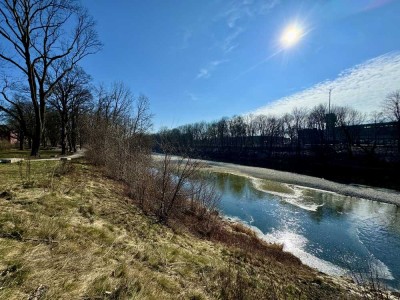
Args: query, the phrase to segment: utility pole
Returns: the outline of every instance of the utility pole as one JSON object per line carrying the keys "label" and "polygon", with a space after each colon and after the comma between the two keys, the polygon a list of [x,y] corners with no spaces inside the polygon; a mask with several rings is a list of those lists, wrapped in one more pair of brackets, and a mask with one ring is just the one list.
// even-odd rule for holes
{"label": "utility pole", "polygon": [[328,111],[329,115],[331,112],[331,96],[332,88],[330,88],[329,91],[329,105],[328,108],[329,106]]}

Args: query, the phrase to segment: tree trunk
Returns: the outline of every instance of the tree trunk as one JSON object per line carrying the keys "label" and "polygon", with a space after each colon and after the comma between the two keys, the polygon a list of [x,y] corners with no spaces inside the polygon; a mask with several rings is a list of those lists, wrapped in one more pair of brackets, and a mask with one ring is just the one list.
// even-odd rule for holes
{"label": "tree trunk", "polygon": [[61,151],[62,149],[61,155],[65,155],[66,153],[66,126],[64,117],[62,117],[61,120]]}
{"label": "tree trunk", "polygon": [[24,134],[24,130],[20,128],[19,131],[19,150],[24,150],[24,140],[25,136]]}
{"label": "tree trunk", "polygon": [[39,156],[39,152],[41,140],[41,135],[42,131],[41,130],[41,122],[39,113],[38,113],[35,108],[35,126],[33,135],[32,139],[31,156]]}
{"label": "tree trunk", "polygon": [[397,123],[397,147],[398,153],[400,156],[400,119]]}
{"label": "tree trunk", "polygon": [[71,144],[72,150],[74,153],[77,152],[76,143],[77,145],[77,129],[76,114],[73,115],[71,119]]}

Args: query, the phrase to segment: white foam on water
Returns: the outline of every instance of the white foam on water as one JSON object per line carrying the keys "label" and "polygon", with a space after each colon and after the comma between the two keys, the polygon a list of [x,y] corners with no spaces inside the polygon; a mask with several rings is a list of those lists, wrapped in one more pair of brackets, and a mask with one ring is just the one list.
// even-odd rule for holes
{"label": "white foam on water", "polygon": [[254,220],[253,216],[250,216],[251,220],[250,219],[249,224],[251,224],[255,221]]}
{"label": "white foam on water", "polygon": [[371,254],[371,261],[372,259],[371,266],[370,266],[374,275],[375,275],[379,278],[389,280],[393,280],[395,279],[388,266],[385,264],[380,260],[376,258]]}
{"label": "white foam on water", "polygon": [[[306,200],[303,194],[303,191],[308,188],[303,187],[299,186],[280,183],[278,183],[282,185],[286,188],[290,189],[293,193],[286,193],[267,190],[262,188],[262,179],[255,178],[251,178],[251,182],[256,189],[265,193],[271,194],[279,197],[286,202],[293,205],[305,210],[312,211],[317,211],[319,207],[323,206],[325,204],[316,204]],[[316,189],[311,189],[314,190]]]}
{"label": "white foam on water", "polygon": [[238,222],[252,229],[257,235],[261,239],[267,242],[275,244],[279,244],[283,245],[283,250],[292,254],[300,259],[302,263],[308,266],[316,269],[324,273],[329,275],[340,276],[348,274],[348,271],[344,269],[329,262],[319,258],[305,251],[305,248],[308,242],[308,240],[304,236],[290,231],[284,230],[283,231],[279,230],[274,231],[271,233],[265,234],[258,228],[254,226],[250,225],[246,222],[237,217],[228,216],[224,216],[225,219],[232,222]]}
{"label": "white foam on water", "polygon": [[306,265],[316,269],[326,274],[330,275],[341,276],[347,274],[346,270],[329,262],[319,258],[305,251],[306,246],[308,241],[305,237],[297,233],[284,230],[283,232],[278,230],[268,234],[263,234],[261,237],[265,240],[271,243],[277,243],[283,245],[283,250],[291,253],[297,257]]}

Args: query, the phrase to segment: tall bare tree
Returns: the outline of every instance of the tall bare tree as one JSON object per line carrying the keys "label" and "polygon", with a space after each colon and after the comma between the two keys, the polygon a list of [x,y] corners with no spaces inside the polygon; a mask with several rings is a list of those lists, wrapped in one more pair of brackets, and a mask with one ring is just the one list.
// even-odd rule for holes
{"label": "tall bare tree", "polygon": [[[82,8],[76,0],[1,0],[0,5],[0,35],[1,39],[0,60],[14,67],[16,71],[26,79],[29,87],[29,93],[35,110],[35,128],[31,155],[38,155],[41,139],[45,127],[45,113],[47,98],[57,83],[80,61],[87,56],[97,52],[101,46],[94,27],[95,23],[86,10]],[[61,64],[63,72],[57,72]]]}
{"label": "tall bare tree", "polygon": [[76,131],[78,115],[80,111],[79,107],[91,100],[91,94],[88,89],[88,85],[90,81],[90,76],[86,74],[82,68],[76,66],[73,70],[67,74],[58,82],[53,90],[53,92],[49,98],[50,105],[55,108],[59,116],[61,128],[61,138],[60,136],[62,153],[66,155],[67,145],[69,145],[69,151],[76,152]]}
{"label": "tall bare tree", "polygon": [[364,123],[365,119],[365,114],[362,113],[350,107],[335,107],[333,110],[335,111],[337,118],[337,124],[340,129],[340,132],[343,136],[344,143],[347,149],[349,157],[353,157],[353,146],[358,142],[361,131],[360,125]]}
{"label": "tall bare tree", "polygon": [[389,93],[383,102],[383,111],[387,118],[397,123],[396,125],[397,137],[398,151],[400,154],[400,90],[399,90]]}

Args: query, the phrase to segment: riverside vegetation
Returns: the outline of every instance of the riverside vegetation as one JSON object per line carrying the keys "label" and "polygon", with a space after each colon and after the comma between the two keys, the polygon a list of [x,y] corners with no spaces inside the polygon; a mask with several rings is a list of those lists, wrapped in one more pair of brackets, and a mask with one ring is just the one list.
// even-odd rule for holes
{"label": "riverside vegetation", "polygon": [[280,246],[263,243],[249,230],[239,225],[219,221],[215,233],[207,238],[175,219],[166,226],[139,208],[136,200],[129,197],[124,183],[108,178],[97,168],[83,160],[70,162],[44,161],[27,162],[0,166],[0,299],[7,299],[247,299],[356,299],[362,297],[352,292],[356,289],[351,283],[344,280],[336,281],[301,264],[298,259],[282,251]]}

